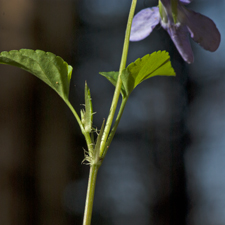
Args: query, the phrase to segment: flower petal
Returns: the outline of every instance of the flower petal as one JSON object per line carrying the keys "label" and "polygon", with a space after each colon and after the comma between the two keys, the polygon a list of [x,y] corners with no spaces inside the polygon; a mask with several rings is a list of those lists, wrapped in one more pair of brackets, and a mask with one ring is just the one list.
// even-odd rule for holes
{"label": "flower petal", "polygon": [[178,51],[184,60],[185,61],[188,63],[193,63],[194,59],[193,53],[192,50],[190,43],[189,34],[187,27],[177,23],[178,24],[173,24],[167,25],[169,24],[164,24],[161,22],[162,27],[167,30]]}
{"label": "flower petal", "polygon": [[[160,0],[165,7],[168,8],[171,4],[171,0]],[[192,2],[192,0],[180,0],[178,1],[184,4],[188,4]]]}
{"label": "flower petal", "polygon": [[147,8],[142,10],[134,16],[132,23],[130,38],[130,41],[139,41],[145,38],[151,33],[155,26],[159,23],[160,19],[160,16],[158,7],[153,7],[151,8]]}
{"label": "flower petal", "polygon": [[184,4],[188,4],[191,3],[192,0],[179,0],[180,2]]}
{"label": "flower petal", "polygon": [[221,40],[221,36],[215,24],[212,20],[205,16],[199,13],[197,13],[191,10],[188,10],[183,7],[182,6],[180,12],[186,15],[183,19],[184,23],[186,24],[191,35],[191,38],[206,50],[212,51],[210,52],[216,51],[219,46]]}

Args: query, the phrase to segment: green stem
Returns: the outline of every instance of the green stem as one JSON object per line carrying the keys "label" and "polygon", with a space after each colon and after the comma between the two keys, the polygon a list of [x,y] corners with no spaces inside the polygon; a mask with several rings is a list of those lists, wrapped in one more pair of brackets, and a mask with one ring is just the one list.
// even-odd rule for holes
{"label": "green stem", "polygon": [[102,157],[105,149],[106,143],[111,127],[115,113],[118,102],[119,97],[122,84],[121,75],[126,66],[128,52],[129,46],[129,42],[131,27],[135,9],[136,7],[137,0],[133,0],[131,6],[129,15],[127,25],[124,43],[122,55],[119,72],[117,83],[113,98],[111,106],[103,135],[100,150],[100,157]]}
{"label": "green stem", "polygon": [[81,131],[85,138],[89,152],[92,151],[93,151],[93,144],[90,134],[87,132],[86,132],[80,119],[78,115],[73,107],[69,101],[70,100],[65,100],[64,98],[64,100],[68,106],[75,117],[80,127]]}
{"label": "green stem", "polygon": [[90,166],[90,171],[88,183],[88,186],[86,198],[85,209],[83,221],[83,225],[90,225],[91,223],[92,211],[93,207],[94,195],[96,182],[97,174],[99,166],[95,165],[91,165],[93,166]]}
{"label": "green stem", "polygon": [[108,148],[110,145],[112,141],[118,126],[124,110],[126,103],[128,99],[128,97],[124,98],[123,97],[122,101],[118,114],[112,129],[107,140],[105,149],[103,153],[102,158],[104,158],[107,152]]}

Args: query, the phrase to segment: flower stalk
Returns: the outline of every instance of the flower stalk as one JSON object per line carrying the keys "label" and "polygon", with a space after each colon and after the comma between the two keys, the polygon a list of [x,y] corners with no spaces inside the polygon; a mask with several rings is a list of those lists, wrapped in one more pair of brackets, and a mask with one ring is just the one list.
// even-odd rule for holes
{"label": "flower stalk", "polygon": [[117,82],[111,106],[103,135],[100,150],[100,157],[102,157],[105,153],[105,149],[107,149],[106,143],[108,138],[109,134],[112,124],[115,113],[117,106],[120,94],[120,92],[122,84],[121,75],[126,66],[127,59],[129,46],[130,36],[131,28],[137,1],[138,0],[133,0],[131,6],[127,24],[126,32],[124,42],[123,50],[121,60]]}
{"label": "flower stalk", "polygon": [[[131,28],[137,1],[138,0],[132,0],[130,11],[128,19],[125,37],[123,49],[120,66],[118,79],[114,94],[105,128],[102,135],[101,143],[99,147],[99,157],[98,157],[96,162],[95,163],[90,165],[90,170],[86,200],[85,205],[85,209],[83,221],[83,225],[91,225],[92,212],[93,208],[94,196],[96,181],[98,170],[101,164],[101,162],[100,162],[104,157],[106,153],[105,149],[107,149],[105,143],[110,144],[112,139],[114,135],[120,119],[127,99],[123,102],[118,116],[116,122],[114,126],[113,132],[109,139],[109,141],[108,139],[114,117],[118,102],[122,85],[121,75],[126,66],[127,59],[129,46]],[[90,141],[89,137],[89,133],[88,135],[84,132],[86,135],[85,137],[88,144]]]}

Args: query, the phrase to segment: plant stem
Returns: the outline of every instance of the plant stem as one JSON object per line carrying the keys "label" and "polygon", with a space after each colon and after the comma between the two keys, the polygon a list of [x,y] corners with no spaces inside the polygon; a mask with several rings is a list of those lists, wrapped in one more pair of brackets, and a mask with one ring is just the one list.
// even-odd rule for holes
{"label": "plant stem", "polygon": [[93,206],[94,197],[95,187],[97,175],[98,170],[99,166],[97,165],[91,165],[90,167],[90,171],[88,183],[88,186],[86,198],[85,209],[83,221],[83,225],[91,225],[92,212]]}
{"label": "plant stem", "polygon": [[116,130],[118,126],[124,110],[126,103],[128,99],[128,97],[124,98],[123,97],[122,101],[118,114],[112,129],[107,140],[105,149],[103,153],[102,158],[104,158],[107,152],[108,148],[108,145],[109,147],[111,143],[115,134]]}
{"label": "plant stem", "polygon": [[119,97],[122,84],[121,75],[126,66],[128,52],[129,46],[129,42],[131,27],[135,9],[136,7],[137,0],[133,0],[131,6],[127,24],[126,32],[125,36],[123,49],[120,66],[118,78],[116,87],[113,98],[111,106],[103,135],[100,150],[100,157],[102,157],[105,149],[106,143],[111,127],[115,113],[118,102]]}
{"label": "plant stem", "polygon": [[[135,9],[136,7],[137,0],[132,0],[131,8],[130,11],[127,24],[126,32],[123,49],[121,61],[118,78],[111,106],[109,114],[103,134],[100,149],[99,157],[100,159],[103,155],[104,151],[108,137],[112,124],[119,98],[122,84],[121,75],[126,66],[129,44],[129,40],[131,27]],[[88,185],[86,200],[85,205],[85,210],[84,214],[83,225],[91,225],[91,221],[93,205],[95,188],[96,181],[98,169],[99,169],[99,165],[93,164],[94,165],[90,165],[90,171]],[[126,97],[126,100],[123,99],[120,110],[117,117],[116,121],[114,125],[113,130],[108,143],[111,142],[114,135],[120,119],[127,99]],[[85,136],[88,145],[93,149],[90,135],[89,134]],[[78,122],[81,127],[82,133],[85,135],[82,123],[81,124],[80,118]],[[75,116],[78,121],[76,112],[75,111]],[[89,144],[88,143],[91,143],[91,145]]]}

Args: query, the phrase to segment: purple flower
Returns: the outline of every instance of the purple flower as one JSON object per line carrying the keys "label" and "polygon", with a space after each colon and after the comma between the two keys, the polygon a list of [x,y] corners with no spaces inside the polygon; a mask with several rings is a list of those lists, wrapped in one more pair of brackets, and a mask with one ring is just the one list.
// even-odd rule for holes
{"label": "purple flower", "polygon": [[187,9],[182,5],[186,4],[190,4],[191,0],[161,0],[158,7],[147,8],[140,11],[133,19],[130,38],[130,41],[139,41],[147,37],[152,31],[156,25],[160,22],[161,26],[167,31],[183,59],[188,63],[192,63],[194,60],[192,49],[190,43],[189,34],[193,40],[198,43],[206,50],[213,52],[219,47],[221,37],[219,32],[216,26],[212,20],[205,16],[195,12]]}

